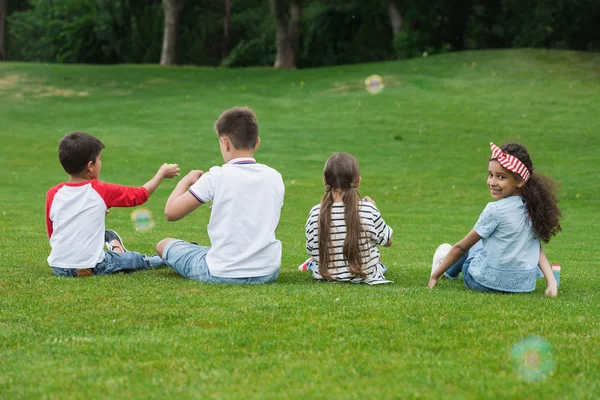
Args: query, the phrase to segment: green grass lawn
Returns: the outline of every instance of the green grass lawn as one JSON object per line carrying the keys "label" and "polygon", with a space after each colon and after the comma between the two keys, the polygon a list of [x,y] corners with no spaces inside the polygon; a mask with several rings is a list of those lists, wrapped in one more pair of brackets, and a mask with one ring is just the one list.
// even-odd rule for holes
{"label": "green grass lawn", "polygon": [[[162,68],[155,66],[89,66],[1,63],[0,68],[0,364],[0,399],[189,398],[500,398],[557,399],[598,398],[600,391],[600,305],[598,259],[600,236],[600,54],[551,51],[516,50],[455,53],[406,61],[295,71],[260,69]],[[251,106],[258,114],[262,143],[256,159],[282,172],[286,188],[285,204],[277,236],[283,243],[283,262],[278,282],[260,287],[215,286],[185,280],[168,269],[85,279],[54,278],[46,262],[49,249],[43,214],[46,190],[66,178],[57,158],[57,144],[65,133],[82,129],[105,142],[101,180],[128,185],[143,185],[163,162],[179,162],[183,172],[223,164],[212,125],[222,110],[237,105]],[[544,248],[550,260],[563,266],[558,299],[545,298],[543,278],[533,294],[493,295],[466,291],[461,281],[441,281],[435,290],[426,290],[433,251],[441,242],[457,242],[471,229],[487,202],[492,201],[485,184],[490,140],[499,145],[513,140],[528,146],[536,170],[558,180],[563,231]],[[375,286],[318,283],[295,268],[306,259],[303,228],[309,209],[321,199],[323,163],[335,151],[351,152],[361,163],[361,194],[372,196],[394,233],[394,245],[381,251],[394,284]],[[135,232],[128,209],[112,209],[106,225],[119,232],[128,248],[151,254],[160,238],[173,237],[207,243],[208,208],[201,208],[180,222],[166,222],[161,213],[176,180],[165,181],[145,206],[154,213],[156,226],[149,232]],[[530,335],[542,336],[553,346],[554,374],[542,382],[525,383],[515,372],[510,357],[512,344]],[[382,75],[387,87],[375,96],[364,91],[364,78],[373,73]]]}

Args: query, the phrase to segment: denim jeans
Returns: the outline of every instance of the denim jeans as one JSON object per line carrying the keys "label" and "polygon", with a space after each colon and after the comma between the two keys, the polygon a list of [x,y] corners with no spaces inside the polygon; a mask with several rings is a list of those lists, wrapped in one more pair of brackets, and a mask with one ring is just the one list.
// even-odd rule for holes
{"label": "denim jeans", "polygon": [[[105,251],[105,259],[96,265],[92,270],[92,275],[98,275],[113,274],[121,272],[130,272],[161,267],[166,265],[164,260],[157,255],[154,255],[149,257],[140,253],[134,252],[111,252]],[[55,275],[65,277],[76,277],[76,270],[69,268],[59,268],[51,267]]]}
{"label": "denim jeans", "polygon": [[450,279],[456,279],[462,271],[465,286],[470,289],[482,292],[496,292],[503,293],[500,291],[489,288],[478,283],[469,273],[469,267],[472,261],[475,257],[483,248],[481,240],[480,240],[464,255],[443,274]]}
{"label": "denim jeans", "polygon": [[208,283],[237,284],[261,284],[275,281],[279,274],[279,270],[269,275],[257,277],[229,278],[212,276],[208,267],[206,256],[211,246],[202,246],[180,240],[176,240],[167,244],[163,251],[163,256],[167,264],[176,272],[186,278]]}

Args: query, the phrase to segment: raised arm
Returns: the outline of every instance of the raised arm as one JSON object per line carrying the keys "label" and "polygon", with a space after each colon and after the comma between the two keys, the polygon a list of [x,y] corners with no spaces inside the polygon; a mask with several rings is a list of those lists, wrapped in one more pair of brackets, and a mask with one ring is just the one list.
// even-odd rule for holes
{"label": "raised arm", "polygon": [[438,280],[446,270],[450,268],[455,263],[465,254],[469,251],[469,249],[481,239],[481,236],[473,229],[461,240],[455,244],[436,270],[432,274],[427,287],[431,289],[436,286]]}
{"label": "raised arm", "polygon": [[165,215],[167,220],[172,221],[180,220],[204,203],[195,197],[189,192],[189,188],[202,176],[203,171],[199,170],[192,170],[183,178],[178,183],[168,199],[165,208]]}
{"label": "raised arm", "polygon": [[155,191],[164,178],[171,178],[175,176],[179,175],[180,169],[177,164],[170,164],[164,163],[159,169],[153,178],[142,186],[148,191],[149,197]]}
{"label": "raised arm", "polygon": [[552,271],[551,266],[540,244],[540,251],[539,260],[538,264],[546,280],[547,284],[547,288],[545,292],[545,296],[553,297],[557,297],[558,292],[558,288],[556,280]]}

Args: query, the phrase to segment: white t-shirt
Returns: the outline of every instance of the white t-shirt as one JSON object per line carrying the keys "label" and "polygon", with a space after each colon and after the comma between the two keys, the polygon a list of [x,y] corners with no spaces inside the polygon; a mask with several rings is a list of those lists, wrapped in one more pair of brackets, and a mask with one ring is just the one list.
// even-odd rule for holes
{"label": "white t-shirt", "polygon": [[97,180],[90,180],[79,183],[62,183],[53,187],[48,191],[46,199],[46,224],[52,250],[47,260],[51,267],[77,269],[93,268],[98,263],[104,260],[105,213],[108,207],[132,207],[146,202],[148,198],[148,191],[142,187],[138,188],[105,183]]}
{"label": "white t-shirt", "polygon": [[206,259],[210,274],[217,277],[233,278],[256,277],[269,275],[279,270],[281,262],[282,247],[280,241],[276,239],[275,232],[279,222],[284,196],[284,185],[281,175],[275,170],[263,164],[257,164],[253,158],[237,158],[220,167],[214,167],[200,177],[198,181],[190,187],[189,192],[202,203],[213,201],[208,229],[211,246]]}

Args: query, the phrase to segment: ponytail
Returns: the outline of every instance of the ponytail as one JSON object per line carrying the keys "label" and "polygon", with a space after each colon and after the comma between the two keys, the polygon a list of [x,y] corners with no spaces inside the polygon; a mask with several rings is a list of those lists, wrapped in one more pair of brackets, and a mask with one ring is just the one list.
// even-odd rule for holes
{"label": "ponytail", "polygon": [[562,215],[558,206],[558,202],[553,189],[557,186],[554,181],[542,175],[536,173],[531,176],[524,186],[522,191],[522,195],[525,201],[529,216],[534,230],[540,239],[546,243],[550,241],[551,237],[557,234],[562,229],[559,221]]}
{"label": "ponytail", "polygon": [[331,255],[330,247],[331,241],[330,235],[331,225],[331,212],[333,201],[333,194],[330,188],[328,187],[321,201],[320,210],[318,220],[319,261],[318,266],[319,274],[330,281],[332,279],[328,269],[328,263],[334,261],[330,259]]}
{"label": "ponytail", "polygon": [[331,275],[328,269],[329,265],[334,263],[333,254],[331,247],[331,213],[333,202],[333,191],[340,193],[344,204],[344,218],[346,229],[346,234],[343,247],[343,254],[351,273],[365,279],[366,275],[363,270],[361,251],[364,247],[362,243],[364,239],[364,232],[359,213],[359,199],[356,183],[360,181],[360,171],[357,160],[351,155],[347,153],[334,153],[326,162],[324,170],[324,182],[326,186],[326,191],[322,199],[318,221],[319,261],[319,274],[329,280],[335,280]]}
{"label": "ponytail", "polygon": [[346,229],[346,235],[343,247],[343,254],[347,261],[350,270],[353,274],[365,279],[366,275],[363,271],[363,265],[361,255],[361,247],[363,229],[359,213],[359,197],[356,189],[353,188],[342,192],[342,199],[344,203],[344,214]]}

